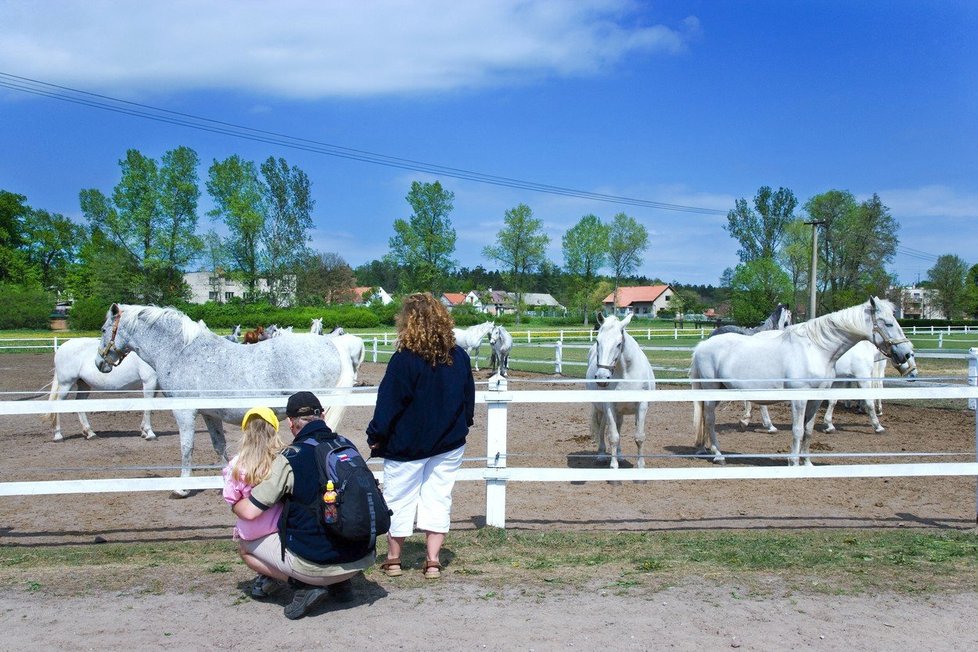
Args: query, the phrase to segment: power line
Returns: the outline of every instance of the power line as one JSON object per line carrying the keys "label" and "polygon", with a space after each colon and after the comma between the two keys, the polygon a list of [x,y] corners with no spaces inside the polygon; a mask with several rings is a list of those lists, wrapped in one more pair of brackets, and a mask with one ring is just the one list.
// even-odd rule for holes
{"label": "power line", "polygon": [[668,203],[580,190],[473,171],[380,154],[290,135],[258,129],[223,121],[161,108],[19,76],[0,71],[0,87],[92,108],[183,127],[303,151],[394,168],[427,173],[504,187],[590,200],[671,211],[712,215],[727,215],[725,210]]}

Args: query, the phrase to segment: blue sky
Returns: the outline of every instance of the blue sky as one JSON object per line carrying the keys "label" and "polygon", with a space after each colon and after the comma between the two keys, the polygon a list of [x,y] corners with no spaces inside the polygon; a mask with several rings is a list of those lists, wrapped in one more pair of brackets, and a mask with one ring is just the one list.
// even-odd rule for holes
{"label": "blue sky", "polygon": [[[900,249],[890,269],[905,283],[924,278],[940,254],[956,254],[972,265],[978,257],[978,3],[876,1],[632,2],[625,0],[519,1],[234,2],[0,1],[0,188],[27,195],[29,205],[81,219],[78,190],[97,187],[108,194],[119,180],[118,162],[130,147],[155,158],[178,145],[193,147],[202,158],[201,188],[210,162],[236,154],[258,162],[280,156],[309,174],[317,203],[312,245],[359,265],[385,254],[395,219],[411,215],[405,197],[413,180],[439,181],[454,194],[459,265],[497,267],[480,253],[502,227],[504,212],[522,202],[530,206],[552,240],[548,258],[561,265],[560,236],[588,212],[608,220],[622,210],[648,227],[651,242],[638,272],[670,282],[716,284],[725,268],[737,265],[737,244],[724,229],[726,211],[764,185],[790,188],[801,203],[829,189],[846,189],[862,200],[877,192],[899,224]],[[693,212],[612,203],[453,178],[204,131],[141,117],[108,110],[43,96],[52,89],[10,75],[226,123],[380,155],[563,188],[703,209]],[[212,228],[205,194],[201,207],[200,231]]]}

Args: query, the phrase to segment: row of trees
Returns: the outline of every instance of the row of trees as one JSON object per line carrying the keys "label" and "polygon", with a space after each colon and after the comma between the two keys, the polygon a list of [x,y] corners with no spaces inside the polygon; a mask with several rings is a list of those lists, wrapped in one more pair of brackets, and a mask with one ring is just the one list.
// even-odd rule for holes
{"label": "row of trees", "polygon": [[[664,282],[635,275],[650,245],[647,229],[633,217],[621,212],[606,221],[593,214],[585,215],[561,236],[562,266],[546,259],[549,238],[530,207],[522,203],[504,212],[502,227],[481,253],[500,269],[460,268],[455,257],[456,233],[451,220],[455,196],[439,183],[413,182],[406,198],[412,214],[405,219],[395,219],[387,256],[352,269],[338,253],[311,251],[308,245],[314,207],[309,176],[283,159],[270,157],[259,165],[236,156],[210,164],[204,185],[214,206],[207,216],[224,226],[224,237],[212,229],[199,233],[200,161],[193,149],[178,146],[157,161],[131,149],[120,162],[120,180],[109,194],[93,188],[80,191],[80,205],[87,224],[76,224],[64,216],[29,207],[24,196],[0,190],[0,282],[66,293],[77,298],[174,304],[187,297],[182,273],[193,266],[222,271],[242,281],[249,289],[249,300],[265,299],[275,306],[294,294],[302,305],[346,302],[354,285],[382,286],[392,293],[505,288],[520,297],[527,292],[546,292],[587,316],[621,285]],[[820,314],[862,301],[868,293],[883,295],[897,283],[884,269],[896,253],[898,225],[877,195],[860,203],[847,191],[832,190],[809,199],[797,215],[798,201],[789,189],[761,187],[751,202],[740,198],[728,214],[726,229],[739,243],[740,264],[725,271],[719,287],[692,287],[673,280],[677,309],[696,313],[729,300],[734,318],[744,324],[758,323],[777,302],[789,302],[797,311],[807,305],[813,227],[818,229],[817,278]],[[950,318],[978,310],[978,269],[953,256],[942,256],[928,276]],[[267,279],[267,290],[259,293],[259,279]]]}

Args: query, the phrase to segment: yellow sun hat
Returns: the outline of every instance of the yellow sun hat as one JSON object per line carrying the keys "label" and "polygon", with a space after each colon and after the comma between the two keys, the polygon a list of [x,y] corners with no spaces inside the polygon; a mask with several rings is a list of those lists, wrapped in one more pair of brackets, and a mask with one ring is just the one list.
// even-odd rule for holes
{"label": "yellow sun hat", "polygon": [[246,428],[247,422],[254,417],[260,418],[272,425],[275,430],[278,430],[279,426],[279,421],[275,414],[270,408],[261,406],[259,407],[254,407],[247,411],[242,420],[241,425],[242,430]]}

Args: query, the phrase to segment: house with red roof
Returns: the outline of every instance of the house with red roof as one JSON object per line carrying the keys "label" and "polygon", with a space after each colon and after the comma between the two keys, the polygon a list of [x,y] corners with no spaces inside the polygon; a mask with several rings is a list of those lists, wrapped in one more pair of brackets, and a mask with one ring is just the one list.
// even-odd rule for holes
{"label": "house with red roof", "polygon": [[385,291],[381,286],[374,287],[365,286],[352,288],[353,303],[361,305],[365,305],[378,300],[383,305],[389,305],[393,300],[390,294]]}
{"label": "house with red roof", "polygon": [[461,305],[465,302],[467,295],[464,293],[446,292],[441,295],[440,300],[443,305],[450,311],[455,307]]}
{"label": "house with red roof", "polygon": [[656,317],[659,311],[665,309],[671,309],[671,304],[675,291],[668,285],[655,285],[651,286],[618,287],[617,304],[615,304],[615,293],[609,294],[603,301],[606,310],[613,313],[633,313],[637,316]]}

